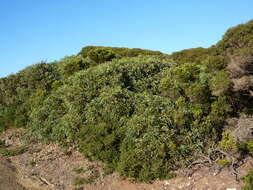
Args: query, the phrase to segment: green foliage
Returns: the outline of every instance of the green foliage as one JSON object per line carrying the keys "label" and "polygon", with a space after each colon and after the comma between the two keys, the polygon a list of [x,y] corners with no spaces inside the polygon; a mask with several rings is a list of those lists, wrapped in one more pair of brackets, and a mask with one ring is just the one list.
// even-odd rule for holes
{"label": "green foliage", "polygon": [[215,55],[217,56],[210,55],[212,56],[208,56],[206,59],[205,58],[202,62],[206,68],[207,71],[211,73],[215,73],[215,72],[220,70],[225,69],[225,68],[227,65],[227,61],[225,57],[220,55]]}
{"label": "green foliage", "polygon": [[253,141],[248,141],[242,144],[240,144],[239,148],[243,153],[248,154],[252,156],[253,156]]}
{"label": "green foliage", "polygon": [[253,141],[248,141],[250,142],[246,142],[246,147],[248,152],[252,157],[253,155]]}
{"label": "green foliage", "polygon": [[106,48],[99,48],[92,50],[88,52],[88,57],[96,63],[102,63],[107,61],[111,61],[112,59],[116,57],[116,55],[113,51],[105,49]]}
{"label": "green foliage", "polygon": [[127,122],[126,136],[121,146],[120,153],[121,151],[120,160],[117,170],[119,171],[121,175],[128,177],[135,178],[142,181],[152,180],[158,178],[167,178],[172,175],[170,171],[173,165],[174,160],[170,160],[171,155],[176,156],[178,152],[174,145],[175,141],[174,137],[174,131],[172,128],[171,119],[168,114],[171,110],[171,103],[165,99],[154,96],[152,96],[145,94],[147,95],[138,95],[136,104],[136,110],[134,116]]}
{"label": "green foliage", "polygon": [[[167,178],[172,176],[172,170],[184,166],[194,158],[194,152],[201,149],[211,142],[217,142],[221,125],[230,110],[225,97],[211,98],[211,92],[207,82],[201,80],[202,67],[193,63],[177,65],[166,57],[152,56],[140,56],[132,58],[115,59],[105,64],[101,64],[76,73],[49,94],[39,106],[35,106],[30,115],[29,128],[29,134],[37,139],[57,141],[61,143],[75,143],[83,154],[92,160],[100,160],[107,164],[107,168],[118,170],[121,175],[143,181],[149,181],[158,178]],[[34,96],[34,101],[38,102]]]}
{"label": "green foliage", "polygon": [[228,90],[230,86],[229,74],[226,71],[222,70],[217,72],[216,72],[211,79],[209,83],[211,91],[212,91],[212,95],[217,96],[224,95]]}
{"label": "green foliage", "polygon": [[[54,63],[49,64],[42,62],[43,63],[36,64],[32,66],[28,67],[17,74],[20,80],[19,81],[17,85],[21,86],[18,92],[23,94],[27,93],[29,94],[38,89],[49,91],[51,88],[52,83],[60,77],[58,71],[57,65]],[[23,91],[25,87],[27,91]]]}
{"label": "green foliage", "polygon": [[30,114],[28,126],[29,126],[28,131],[28,135],[37,139],[42,140],[55,140],[62,141],[66,140],[66,137],[67,131],[64,131],[64,128],[60,127],[61,125],[61,116],[66,112],[64,106],[62,105],[62,101],[60,98],[61,92],[56,91],[45,99],[41,105],[33,108]]}
{"label": "green foliage", "polygon": [[[58,73],[56,64],[39,63],[35,65],[28,67],[15,75],[9,76],[0,80],[0,98],[1,96],[0,103],[0,120],[1,128],[16,127],[24,127],[26,126],[31,109],[32,105],[31,102],[35,102],[39,100],[32,101],[31,98],[35,98],[39,94],[35,95],[40,91],[48,95],[51,90],[52,83],[59,78],[59,73]],[[43,101],[43,99],[40,100]]]}
{"label": "green foliage", "polygon": [[238,49],[246,47],[253,47],[253,19],[245,24],[241,24],[235,27],[230,28],[225,34],[222,40],[218,42],[217,46],[220,50],[221,51],[225,52],[234,53],[235,50]]}
{"label": "green foliage", "polygon": [[6,107],[2,108],[0,118],[0,131],[3,131],[9,127],[14,126],[15,118],[15,114],[16,106],[9,106],[11,107]]}
{"label": "green foliage", "polygon": [[109,175],[109,174],[113,173],[115,169],[113,168],[114,167],[109,164],[105,164],[107,165],[104,165],[103,170],[103,176]]}
{"label": "green foliage", "polygon": [[54,81],[52,84],[52,88],[53,90],[57,90],[57,88],[61,87],[63,84],[64,83],[60,80],[56,80],[58,81]]}
{"label": "green foliage", "polygon": [[207,57],[210,53],[209,54],[210,50],[209,49],[198,47],[200,48],[195,48],[183,50],[179,52],[174,52],[176,53],[171,54],[171,58],[176,61],[176,62],[180,64],[189,63],[199,63]]}
{"label": "green foliage", "polygon": [[231,161],[227,159],[221,159],[216,162],[221,166],[229,166],[231,163]]}
{"label": "green foliage", "polygon": [[89,66],[87,62],[85,60],[78,56],[69,56],[64,58],[60,61],[59,66],[60,71],[62,74],[64,78],[66,78],[70,76],[76,72],[87,68]]}
{"label": "green foliage", "polygon": [[111,163],[118,159],[119,150],[119,146],[122,139],[124,135],[123,127],[131,113],[133,109],[131,93],[124,91],[119,88],[112,89],[114,90],[106,89],[105,88],[105,92],[101,93],[99,97],[90,102],[85,109],[86,115],[86,121],[84,125],[81,129],[80,136],[81,140],[79,145],[82,152],[90,158],[92,159],[96,159]]}
{"label": "green foliage", "polygon": [[5,146],[5,141],[1,140],[0,141],[0,145],[1,147]]}
{"label": "green foliage", "polygon": [[19,110],[21,110],[20,102],[18,96],[17,90],[18,88],[19,80],[18,76],[15,75],[11,75],[8,77],[0,79],[0,126],[0,131],[2,131],[8,128],[9,127],[13,127],[15,124],[15,120],[21,118],[19,117],[15,117],[17,116],[16,111],[19,106],[20,106]]}
{"label": "green foliage", "polygon": [[232,109],[230,103],[228,102],[228,98],[225,96],[219,96],[211,105],[211,111],[210,116],[212,120],[213,121],[217,123],[222,123],[224,120],[224,118],[227,118],[232,111]]}
{"label": "green foliage", "polygon": [[159,56],[164,55],[161,52],[157,51],[146,50],[137,48],[130,49],[128,48],[122,48],[112,47],[94,46],[87,46],[83,48],[79,54],[83,56],[84,58],[88,57],[89,53],[98,49],[103,49],[113,53],[117,58],[130,57],[134,57],[142,55],[157,55]]}
{"label": "green foliage", "polygon": [[237,145],[236,142],[234,138],[231,134],[230,131],[224,131],[222,134],[222,139],[219,144],[219,147],[224,151],[230,153],[228,152],[233,152],[237,151],[238,147],[237,149]]}
{"label": "green foliage", "polygon": [[244,190],[252,190],[253,188],[253,169],[249,170],[249,171],[247,175],[243,177],[244,186],[241,188]]}
{"label": "green foliage", "polygon": [[[131,89],[131,91],[139,91],[148,90],[147,86],[151,87],[152,76],[159,72],[163,67],[169,67],[171,63],[164,60],[160,60],[157,58],[151,58],[147,57],[145,58],[139,58],[123,59],[105,65],[101,65],[79,72],[68,80],[65,85],[60,87],[49,96],[39,108],[32,110],[30,124],[31,134],[38,137],[42,135],[40,138],[44,137],[48,139],[52,138],[64,140],[66,138],[70,141],[74,138],[74,134],[79,131],[79,130],[84,123],[84,119],[86,119],[85,107],[90,103],[90,105],[94,104],[97,102],[92,103],[100,94],[103,95],[106,91],[105,87],[114,88],[114,87]],[[111,101],[105,101],[105,105],[109,104],[112,110],[114,105],[110,105]],[[98,109],[94,109],[94,113],[96,113]],[[37,131],[41,135],[35,135]],[[158,61],[153,64],[152,61]],[[115,113],[116,117],[119,113]],[[146,78],[148,73],[149,78]],[[127,69],[129,72],[125,72]],[[55,134],[52,133],[53,130]]]}
{"label": "green foliage", "polygon": [[90,183],[91,182],[87,179],[82,177],[76,177],[74,180],[74,185],[81,185]]}

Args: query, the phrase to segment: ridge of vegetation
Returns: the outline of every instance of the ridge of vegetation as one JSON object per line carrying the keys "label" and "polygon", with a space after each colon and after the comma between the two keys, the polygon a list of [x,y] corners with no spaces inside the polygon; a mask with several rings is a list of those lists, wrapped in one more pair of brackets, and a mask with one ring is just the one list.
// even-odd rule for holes
{"label": "ridge of vegetation", "polygon": [[[202,153],[208,155],[211,161],[222,160],[218,163],[225,163],[234,169],[234,152],[238,152],[243,156],[253,154],[252,138],[253,86],[253,19],[247,23],[239,25],[228,30],[221,41],[209,48],[195,48],[167,55],[160,52],[140,49],[117,48],[97,46],[86,46],[77,55],[69,56],[52,63],[39,63],[26,68],[16,74],[0,79],[0,132],[10,127],[26,127],[27,138],[45,141],[54,141],[67,146],[73,146],[91,160],[100,160],[104,162],[106,171],[117,171],[123,176],[142,181],[174,177],[174,170],[190,166]],[[245,128],[235,131],[234,127],[240,127],[241,118],[245,124]],[[228,124],[231,117],[240,121],[235,124]]]}

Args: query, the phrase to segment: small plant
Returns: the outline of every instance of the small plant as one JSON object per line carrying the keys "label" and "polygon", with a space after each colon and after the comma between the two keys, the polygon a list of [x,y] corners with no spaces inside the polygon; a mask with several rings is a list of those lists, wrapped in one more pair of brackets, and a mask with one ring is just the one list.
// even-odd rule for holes
{"label": "small plant", "polygon": [[25,146],[16,147],[11,149],[6,149],[8,148],[4,145],[0,145],[0,154],[4,156],[10,157],[12,156],[16,156],[22,154],[27,151],[27,147]]}
{"label": "small plant", "polygon": [[109,174],[113,173],[114,169],[113,167],[110,167],[110,165],[105,165],[103,168],[103,176],[109,175]]}
{"label": "small plant", "polygon": [[7,150],[6,151],[5,141],[0,140],[0,154],[5,155]]}
{"label": "small plant", "polygon": [[67,156],[68,156],[72,155],[72,151],[71,150],[65,149],[64,151],[64,155]]}
{"label": "small plant", "polygon": [[5,148],[5,141],[1,140],[0,141],[0,147],[4,146]]}
{"label": "small plant", "polygon": [[244,190],[252,190],[253,188],[253,169],[251,169],[246,176],[245,175],[242,179],[245,185],[241,188]]}
{"label": "small plant", "polygon": [[86,178],[82,177],[76,177],[74,180],[74,184],[77,185],[90,184],[94,182],[99,176],[99,171],[95,170],[94,170],[90,172],[92,173]]}
{"label": "small plant", "polygon": [[225,94],[228,90],[230,86],[230,82],[228,73],[223,70],[222,70],[220,71],[219,71],[214,74],[209,82],[210,88],[212,92],[213,95],[215,96],[219,96]]}
{"label": "small plant", "polygon": [[230,131],[224,131],[222,134],[222,139],[219,144],[219,146],[223,151],[228,152],[232,152],[237,151],[237,147],[236,142],[234,138],[231,134]]}
{"label": "small plant", "polygon": [[216,162],[221,166],[228,166],[232,163],[227,159],[221,159]]}
{"label": "small plant", "polygon": [[[3,120],[0,116],[0,123],[1,127],[0,130],[0,134],[6,130],[6,129],[5,125],[4,127],[2,123],[3,123],[2,119]],[[2,126],[3,126],[3,127],[2,128]]]}
{"label": "small plant", "polygon": [[245,143],[246,145],[247,152],[251,155],[253,155],[253,141],[249,141]]}
{"label": "small plant", "polygon": [[78,174],[86,172],[86,171],[88,171],[83,168],[73,168],[73,171]]}
{"label": "small plant", "polygon": [[33,167],[37,165],[35,164],[37,164],[35,160],[31,160],[29,164]]}
{"label": "small plant", "polygon": [[82,187],[77,187],[72,190],[84,190],[84,188]]}
{"label": "small plant", "polygon": [[74,180],[74,185],[79,185],[88,184],[89,183],[88,179],[81,177],[76,177]]}
{"label": "small plant", "polygon": [[239,145],[239,150],[244,154],[248,154],[252,156],[253,156],[253,141],[248,141]]}

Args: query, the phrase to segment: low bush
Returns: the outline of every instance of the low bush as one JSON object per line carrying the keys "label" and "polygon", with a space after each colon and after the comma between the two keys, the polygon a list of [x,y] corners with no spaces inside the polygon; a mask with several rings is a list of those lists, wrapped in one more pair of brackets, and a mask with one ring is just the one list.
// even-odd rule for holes
{"label": "low bush", "polygon": [[221,159],[216,162],[221,166],[227,166],[231,165],[231,161],[227,159]]}
{"label": "low bush", "polygon": [[241,188],[244,190],[252,190],[253,188],[253,169],[249,170],[248,174],[242,178],[243,182],[244,182],[244,186]]}
{"label": "low bush", "polygon": [[224,151],[229,153],[232,152],[236,152],[238,148],[237,147],[236,141],[232,135],[231,135],[230,131],[224,131],[222,134],[222,139],[219,144],[219,147]]}

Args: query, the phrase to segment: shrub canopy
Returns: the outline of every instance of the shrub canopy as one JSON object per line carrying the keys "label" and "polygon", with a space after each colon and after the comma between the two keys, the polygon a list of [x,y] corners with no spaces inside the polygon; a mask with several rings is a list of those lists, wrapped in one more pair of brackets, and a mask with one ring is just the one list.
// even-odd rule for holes
{"label": "shrub canopy", "polygon": [[[215,144],[227,152],[237,150],[237,146],[228,132],[224,130],[225,118],[252,114],[253,95],[252,21],[245,24],[229,29],[220,42],[209,48],[198,48],[186,50],[168,55],[155,51],[136,49],[89,46],[83,48],[78,55],[68,56],[58,62],[50,63],[38,63],[23,70],[16,74],[0,79],[0,132],[8,127],[26,127],[28,137],[45,141],[52,141],[75,147],[91,160],[102,160],[108,169],[117,171],[123,176],[133,178],[140,181],[148,181],[160,178],[168,178],[173,176],[173,171],[186,166],[196,159],[199,152],[207,152],[211,144]],[[252,142],[245,142],[244,151],[252,154]]]}

